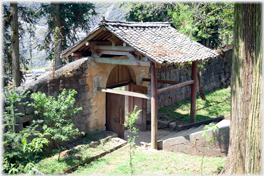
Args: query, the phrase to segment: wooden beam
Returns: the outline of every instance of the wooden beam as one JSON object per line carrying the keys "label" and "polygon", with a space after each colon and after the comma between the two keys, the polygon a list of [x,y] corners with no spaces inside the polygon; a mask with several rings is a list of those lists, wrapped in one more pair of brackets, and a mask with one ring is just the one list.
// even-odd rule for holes
{"label": "wooden beam", "polygon": [[125,82],[121,82],[114,84],[110,84],[105,87],[109,88],[119,87],[122,86],[127,85],[133,82],[134,81],[123,81]]}
{"label": "wooden beam", "polygon": [[180,83],[170,86],[163,88],[157,90],[158,94],[171,90],[181,87],[186,86],[192,85],[194,82],[195,81],[191,80],[189,81],[188,81]]}
{"label": "wooden beam", "polygon": [[100,50],[97,52],[101,54],[99,55],[103,54],[112,55],[123,55],[127,56],[130,60],[136,60],[136,59],[133,55],[128,52],[122,51],[110,51]]}
{"label": "wooden beam", "polygon": [[[171,81],[167,80],[157,80],[158,83],[171,84],[177,84],[182,82]],[[147,78],[143,78],[143,81],[151,82],[151,79]]]}
{"label": "wooden beam", "polygon": [[196,122],[196,100],[197,88],[196,90],[197,84],[197,61],[193,61],[195,62],[192,62],[192,78],[194,82],[191,87],[191,102],[190,123],[192,123]]}
{"label": "wooden beam", "polygon": [[94,49],[98,50],[102,50],[115,51],[123,51],[130,52],[134,51],[134,48],[126,46],[125,47],[123,46],[116,46],[114,47],[110,45],[96,45],[95,44]]}
{"label": "wooden beam", "polygon": [[156,72],[155,63],[151,62],[151,148],[153,149],[157,149],[157,118],[158,114],[157,103],[157,76]]}
{"label": "wooden beam", "polygon": [[112,41],[108,41],[96,40],[92,40],[85,42],[89,45],[90,44],[109,44],[110,46],[111,42]]}
{"label": "wooden beam", "polygon": [[66,57],[67,57],[73,52],[74,52],[84,45],[85,45],[86,41],[91,40],[91,39],[102,31],[103,31],[103,27],[100,28],[96,31],[87,37],[81,42],[79,44],[72,48],[61,56],[61,58]]}
{"label": "wooden beam", "polygon": [[110,93],[123,95],[135,97],[147,99],[149,99],[152,97],[148,94],[145,94],[139,93],[128,91],[124,91],[111,89],[98,87],[97,90],[100,91]]}
{"label": "wooden beam", "polygon": [[112,33],[112,36],[107,39],[112,42],[112,46],[114,47],[118,42],[119,41],[121,40]]}
{"label": "wooden beam", "polygon": [[95,62],[98,63],[116,64],[119,65],[127,65],[138,66],[142,66],[149,67],[150,66],[150,62],[146,61],[131,60],[127,59],[123,59],[107,58],[99,57],[95,57]]}
{"label": "wooden beam", "polygon": [[80,53],[71,53],[71,56],[74,57],[81,57],[84,56]]}

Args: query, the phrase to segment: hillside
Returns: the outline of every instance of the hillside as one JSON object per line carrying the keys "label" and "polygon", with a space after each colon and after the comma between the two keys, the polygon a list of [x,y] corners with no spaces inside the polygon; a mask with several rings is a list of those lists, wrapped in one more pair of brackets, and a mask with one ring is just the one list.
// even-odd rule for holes
{"label": "hillside", "polygon": [[[30,42],[30,37],[28,33],[25,33],[25,34],[22,41],[21,42],[24,46],[22,50],[21,48],[21,53],[26,59],[30,58],[30,48],[32,48],[32,67],[35,68],[49,67],[51,63],[44,59],[48,56],[47,55],[44,51],[38,51],[37,46],[43,41],[48,29],[47,22],[45,18],[41,18],[37,23],[35,26],[35,34],[36,38],[31,40]],[[125,15],[128,10],[129,6],[127,5],[120,7],[121,2],[117,2],[111,3],[99,2],[101,3],[95,3],[96,11],[98,15],[93,17],[92,21],[90,23],[90,30],[94,29],[100,21],[103,15],[107,20],[124,20]],[[77,33],[80,39],[84,38],[87,34],[87,33],[81,31]],[[23,5],[33,5],[30,3],[23,3]],[[25,29],[27,24],[23,24],[23,28]],[[36,6],[40,5],[40,3],[35,3]],[[31,62],[29,62],[29,65],[31,65]]]}

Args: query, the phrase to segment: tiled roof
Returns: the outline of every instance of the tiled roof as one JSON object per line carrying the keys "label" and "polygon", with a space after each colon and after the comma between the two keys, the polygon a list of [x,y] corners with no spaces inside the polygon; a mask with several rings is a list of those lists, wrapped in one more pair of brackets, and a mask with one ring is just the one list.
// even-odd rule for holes
{"label": "tiled roof", "polygon": [[108,21],[104,20],[99,23],[99,26],[104,26],[105,28],[139,52],[146,56],[150,59],[156,62],[161,63],[179,63],[192,61],[201,60],[218,56],[218,53],[210,49],[180,33],[167,22],[130,22],[112,21]]}

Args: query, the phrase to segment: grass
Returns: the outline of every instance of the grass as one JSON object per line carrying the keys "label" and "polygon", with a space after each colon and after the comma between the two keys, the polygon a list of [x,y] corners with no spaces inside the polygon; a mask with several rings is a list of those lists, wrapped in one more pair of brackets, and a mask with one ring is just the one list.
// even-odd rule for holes
{"label": "grass", "polygon": [[[196,122],[225,115],[230,114],[230,86],[226,88],[222,87],[213,91],[209,91],[205,92],[205,94],[206,100],[202,100],[199,95],[197,96],[196,105]],[[167,114],[165,115],[169,117],[169,120],[174,121],[180,121],[189,122],[190,116],[190,99],[186,99],[184,100],[176,103],[168,107],[162,108],[160,108],[158,112],[160,113]]]}
{"label": "grass", "polygon": [[[59,174],[71,168],[77,164],[81,164],[76,171],[71,174],[111,174],[115,175],[124,174],[130,174],[129,161],[129,156],[128,147],[124,147],[93,161],[89,160],[91,158],[104,152],[106,149],[111,148],[111,141],[104,144],[102,143],[94,148],[87,146],[82,147],[74,152],[67,158],[61,158],[61,161],[57,161],[58,155],[41,160],[37,165],[37,169],[45,174]],[[147,152],[137,147],[133,158],[134,174],[151,174],[155,175],[166,174],[200,174],[200,165],[202,160],[201,156],[190,155],[181,153],[177,153],[165,151],[151,152]],[[222,115],[230,114],[230,87],[224,88],[223,87],[213,91],[205,92],[206,100],[202,100],[198,95],[197,97],[196,106],[197,110],[196,115],[196,120],[199,121],[221,116]],[[165,113],[172,120],[182,121],[187,123],[189,122],[190,100],[187,99],[177,103],[169,107],[159,109],[159,113]],[[226,156],[221,157],[204,157],[203,174],[217,174],[224,165],[226,161]],[[125,89],[122,86],[119,90]]]}
{"label": "grass", "polygon": [[36,165],[38,170],[43,173],[46,174],[58,174],[63,172],[69,169],[78,164],[82,164],[90,161],[91,158],[103,153],[107,151],[117,144],[119,143],[115,142],[117,141],[111,140],[103,144],[102,141],[98,146],[94,147],[90,147],[89,145],[85,145],[69,153],[69,157],[62,158],[61,156],[60,161],[58,161],[58,154],[53,156],[53,157],[46,158],[42,160],[38,163]]}
{"label": "grass", "polygon": [[[202,158],[201,156],[197,156],[180,153],[169,152],[167,151],[149,152],[145,152],[141,149],[137,147],[135,154],[133,158],[133,162],[135,174],[151,174],[155,175],[166,174],[200,174],[200,166]],[[124,147],[120,149],[111,153],[80,168],[72,174],[111,174],[115,175],[126,174],[130,174],[129,163],[129,156],[128,147]],[[226,161],[226,157],[204,157],[204,166],[203,168],[204,174],[216,174],[224,165]]]}

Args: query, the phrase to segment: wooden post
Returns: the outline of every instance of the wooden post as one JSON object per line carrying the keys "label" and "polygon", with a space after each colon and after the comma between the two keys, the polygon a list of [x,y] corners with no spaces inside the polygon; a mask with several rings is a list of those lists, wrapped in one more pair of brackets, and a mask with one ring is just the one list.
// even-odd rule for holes
{"label": "wooden post", "polygon": [[157,106],[157,76],[156,72],[155,63],[151,62],[151,148],[153,149],[157,149],[157,117],[158,113]]}
{"label": "wooden post", "polygon": [[191,106],[190,119],[190,123],[192,123],[196,122],[196,100],[197,88],[196,90],[197,84],[197,61],[193,61],[195,62],[192,62],[192,79],[194,82],[191,87]]}

